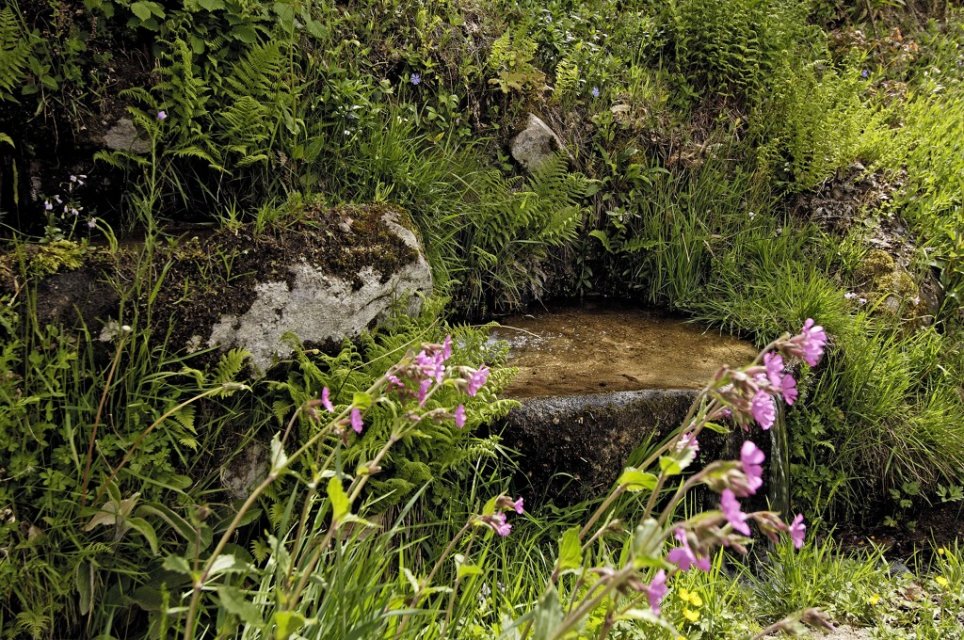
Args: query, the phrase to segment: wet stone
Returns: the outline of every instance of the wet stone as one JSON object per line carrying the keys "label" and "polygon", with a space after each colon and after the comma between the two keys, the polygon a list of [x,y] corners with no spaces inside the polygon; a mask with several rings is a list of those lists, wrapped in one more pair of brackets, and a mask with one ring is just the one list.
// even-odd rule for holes
{"label": "wet stone", "polygon": [[[602,496],[626,464],[636,462],[634,453],[661,441],[679,425],[697,394],[722,364],[743,365],[754,358],[757,350],[749,343],[705,331],[697,326],[663,314],[643,310],[582,307],[559,309],[539,315],[507,318],[492,336],[510,342],[509,365],[519,368],[519,374],[506,393],[522,403],[505,419],[503,435],[506,444],[522,454],[521,468],[532,500],[570,503]],[[730,438],[704,432],[697,464],[737,454],[742,433]]]}

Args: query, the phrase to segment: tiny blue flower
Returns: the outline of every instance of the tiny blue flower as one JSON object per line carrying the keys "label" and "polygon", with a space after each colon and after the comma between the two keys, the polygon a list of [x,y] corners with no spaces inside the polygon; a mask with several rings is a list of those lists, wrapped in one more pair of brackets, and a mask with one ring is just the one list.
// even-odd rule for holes
{"label": "tiny blue flower", "polygon": [[418,86],[421,82],[421,75],[418,73],[412,73],[410,76],[410,83],[414,86]]}
{"label": "tiny blue flower", "polygon": [[600,89],[596,86],[594,86],[591,91],[591,96],[592,94],[593,98],[598,98],[600,95]]}
{"label": "tiny blue flower", "polygon": [[870,74],[869,70],[865,69],[861,72],[861,77],[865,79],[867,79],[868,78]]}

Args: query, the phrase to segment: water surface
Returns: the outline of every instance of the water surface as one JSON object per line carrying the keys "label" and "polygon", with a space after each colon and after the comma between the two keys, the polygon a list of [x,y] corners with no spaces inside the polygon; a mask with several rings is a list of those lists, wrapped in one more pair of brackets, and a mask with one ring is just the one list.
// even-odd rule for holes
{"label": "water surface", "polygon": [[756,349],[750,344],[655,311],[582,306],[554,309],[541,313],[506,318],[493,335],[510,343],[509,365],[520,368],[519,374],[506,392],[509,397],[523,398],[651,389],[701,389],[722,364],[738,366],[747,363],[755,357]]}

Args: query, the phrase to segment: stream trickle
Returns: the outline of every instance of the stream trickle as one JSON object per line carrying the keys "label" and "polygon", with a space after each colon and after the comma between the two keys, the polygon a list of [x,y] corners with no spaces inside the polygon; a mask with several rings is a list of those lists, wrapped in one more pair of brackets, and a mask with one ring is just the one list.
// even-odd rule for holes
{"label": "stream trickle", "polygon": [[768,497],[771,509],[786,517],[788,516],[790,496],[789,444],[783,406],[777,402],[777,415],[774,424],[770,430],[771,445],[767,479],[769,484]]}

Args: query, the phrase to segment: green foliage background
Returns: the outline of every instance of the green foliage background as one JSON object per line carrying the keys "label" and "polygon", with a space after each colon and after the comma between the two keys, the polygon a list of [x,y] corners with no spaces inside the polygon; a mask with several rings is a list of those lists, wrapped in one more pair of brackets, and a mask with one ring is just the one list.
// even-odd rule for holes
{"label": "green foliage background", "polygon": [[[265,226],[282,222],[294,202],[393,202],[412,213],[447,305],[328,357],[301,351],[282,380],[261,381],[253,393],[216,394],[169,415],[143,439],[138,436],[177,404],[242,377],[239,360],[206,370],[145,333],[143,318],[117,347],[118,369],[112,376],[87,345],[89,336],[37,325],[29,314],[33,286],[0,298],[0,512],[0,625],[7,637],[47,637],[54,628],[101,637],[166,633],[170,621],[160,614],[175,582],[160,558],[209,544],[233,506],[218,488],[218,470],[197,461],[241,456],[247,445],[279,427],[295,407],[327,385],[345,395],[366,387],[403,347],[444,335],[446,320],[485,318],[550,298],[610,295],[667,308],[762,344],[813,316],[832,336],[831,352],[821,368],[803,373],[801,401],[788,412],[795,503],[826,522],[883,517],[906,521],[913,505],[959,497],[964,478],[964,356],[961,349],[964,285],[964,15],[949,3],[841,3],[822,0],[529,1],[375,0],[349,2],[221,0],[15,0],[0,8],[0,217],[9,246],[43,241],[51,263],[0,262],[0,277],[24,281],[60,268],[101,236],[145,229],[160,238],[168,223]],[[497,439],[439,430],[401,447],[389,474],[373,485],[400,524],[332,576],[355,585],[318,633],[343,633],[360,602],[391,602],[398,566],[382,562],[397,547],[405,565],[424,566],[463,516],[497,487],[509,472]],[[553,523],[537,522],[519,553],[487,546],[493,573],[472,582],[457,602],[465,637],[491,637],[506,611],[535,601],[550,564]],[[530,111],[539,115],[562,137],[565,148],[531,176],[514,164],[506,149]],[[240,542],[251,562],[281,561],[277,539],[290,534],[285,495],[272,495]],[[131,118],[147,151],[97,151],[91,137],[122,115]],[[79,172],[91,181],[71,194],[94,229],[43,208]],[[809,590],[787,568],[775,585],[755,584],[764,611]],[[458,329],[460,363],[500,362],[478,330]],[[93,497],[130,508],[127,524],[86,528],[98,506]],[[468,410],[476,428],[509,408],[489,392]],[[720,610],[711,638],[753,625]],[[350,463],[371,455],[382,421],[374,414],[371,440],[345,453]],[[896,228],[900,255],[887,261],[876,251]],[[266,577],[255,590],[265,608],[276,584]],[[134,452],[114,483],[105,481],[135,442]],[[865,602],[846,605],[864,621],[874,619]],[[90,470],[87,452],[92,425],[100,429]],[[420,518],[440,526],[430,537],[411,524]],[[878,184],[882,197],[864,196],[861,179]],[[244,615],[221,612],[222,619],[241,625]]]}

